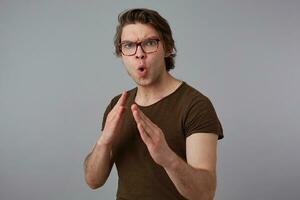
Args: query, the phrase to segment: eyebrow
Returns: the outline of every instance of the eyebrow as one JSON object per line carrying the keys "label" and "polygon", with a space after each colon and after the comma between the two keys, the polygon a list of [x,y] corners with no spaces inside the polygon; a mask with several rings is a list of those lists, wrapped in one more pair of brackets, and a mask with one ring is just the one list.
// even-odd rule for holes
{"label": "eyebrow", "polygon": [[157,36],[151,36],[149,37],[144,39],[140,41],[136,41],[124,40],[120,42],[120,44],[125,43],[131,42],[134,43],[141,42],[151,39],[159,39],[159,37]]}

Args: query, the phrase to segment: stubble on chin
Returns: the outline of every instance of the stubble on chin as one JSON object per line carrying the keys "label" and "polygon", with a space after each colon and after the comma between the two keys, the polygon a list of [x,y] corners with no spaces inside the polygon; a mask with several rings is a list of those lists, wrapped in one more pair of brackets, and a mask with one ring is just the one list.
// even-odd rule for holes
{"label": "stubble on chin", "polygon": [[130,72],[130,71],[126,69],[127,73],[132,80],[139,86],[143,86],[147,83],[144,82],[146,81],[142,79],[144,78],[140,78],[140,80],[138,77],[134,76],[134,74]]}

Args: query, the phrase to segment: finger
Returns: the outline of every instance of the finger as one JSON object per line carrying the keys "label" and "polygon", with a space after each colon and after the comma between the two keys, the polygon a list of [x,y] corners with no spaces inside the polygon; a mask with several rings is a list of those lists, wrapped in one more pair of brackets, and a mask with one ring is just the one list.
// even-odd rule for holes
{"label": "finger", "polygon": [[146,133],[148,135],[151,137],[151,135],[152,135],[154,131],[153,126],[145,121],[141,116],[142,112],[138,110],[137,111],[137,106],[135,105],[133,106],[132,107],[132,112],[135,120],[137,124],[143,127],[143,129]]}
{"label": "finger", "polygon": [[146,145],[148,145],[152,142],[151,138],[146,132],[141,124],[138,124],[137,126],[141,137],[143,141]]}
{"label": "finger", "polygon": [[126,109],[124,106],[119,106],[116,104],[110,112],[109,114],[109,118],[115,118],[122,114]]}
{"label": "finger", "polygon": [[121,110],[124,110],[120,107],[118,108],[121,108],[115,111],[117,112],[111,113],[113,114],[109,116],[106,121],[105,126],[105,127],[109,127],[109,129],[115,129],[118,125],[120,123],[123,111]]}
{"label": "finger", "polygon": [[132,111],[136,111],[138,114],[139,120],[142,120],[146,122],[146,120],[150,121],[149,120],[145,115],[138,107],[136,104],[133,104],[131,107]]}
{"label": "finger", "polygon": [[127,91],[124,91],[118,101],[116,105],[119,106],[124,106],[126,100],[128,95]]}
{"label": "finger", "polygon": [[116,113],[117,113],[120,106],[124,106],[126,100],[128,95],[126,91],[124,91],[113,108],[111,111],[112,115],[116,115]]}
{"label": "finger", "polygon": [[141,120],[141,119],[138,112],[137,107],[137,105],[136,104],[132,104],[131,109],[135,120],[138,124]]}
{"label": "finger", "polygon": [[145,123],[149,126],[153,127],[156,125],[140,110],[136,105],[136,109],[138,112],[140,117],[144,122],[145,120]]}
{"label": "finger", "polygon": [[124,112],[126,108],[122,106],[120,106],[116,109],[118,110],[114,113],[114,117],[113,118],[117,120],[119,120],[122,115]]}
{"label": "finger", "polygon": [[145,124],[146,122],[144,117],[142,117],[142,113],[143,115],[142,111],[139,110],[136,104],[133,104],[131,107],[133,115],[134,115],[135,120],[137,123],[141,123]]}
{"label": "finger", "polygon": [[147,125],[149,128],[154,129],[158,128],[156,124],[154,123],[141,111],[136,104],[133,104],[131,107],[132,111],[136,110],[138,114],[140,120],[144,121],[145,125]]}

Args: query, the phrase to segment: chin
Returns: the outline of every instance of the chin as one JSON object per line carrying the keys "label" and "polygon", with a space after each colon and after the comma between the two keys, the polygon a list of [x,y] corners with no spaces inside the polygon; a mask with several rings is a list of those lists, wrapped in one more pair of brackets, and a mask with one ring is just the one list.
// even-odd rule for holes
{"label": "chin", "polygon": [[152,84],[152,80],[146,79],[136,79],[135,81],[138,86],[140,86],[144,87],[148,86]]}

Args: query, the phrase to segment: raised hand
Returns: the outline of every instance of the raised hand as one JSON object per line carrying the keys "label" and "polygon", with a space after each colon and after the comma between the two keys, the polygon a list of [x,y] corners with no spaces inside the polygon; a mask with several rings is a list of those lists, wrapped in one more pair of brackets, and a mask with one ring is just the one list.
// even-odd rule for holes
{"label": "raised hand", "polygon": [[98,142],[103,143],[101,144],[111,145],[114,141],[118,134],[119,134],[121,125],[123,120],[123,113],[124,113],[126,109],[124,106],[126,100],[128,95],[126,91],[125,92],[124,91],[116,104],[107,116],[104,128],[101,136]]}
{"label": "raised hand", "polygon": [[175,153],[171,150],[166,141],[163,133],[161,129],[155,124],[140,110],[139,109],[135,103],[131,107],[132,112],[135,120],[136,121],[139,132],[143,141],[146,145],[148,149],[151,156],[156,163],[164,167],[165,166],[169,165],[171,162],[172,155]]}

